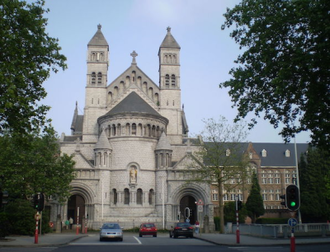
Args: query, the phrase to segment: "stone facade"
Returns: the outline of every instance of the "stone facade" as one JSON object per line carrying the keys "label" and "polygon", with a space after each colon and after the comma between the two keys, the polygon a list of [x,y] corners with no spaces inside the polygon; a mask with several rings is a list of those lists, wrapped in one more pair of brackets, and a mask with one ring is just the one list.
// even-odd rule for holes
{"label": "stone facade", "polygon": [[[203,229],[203,220],[208,218],[210,231],[214,229],[213,219],[217,196],[217,191],[208,184],[188,182],[190,178],[189,169],[193,169],[191,155],[199,147],[193,144],[198,140],[188,138],[188,127],[181,101],[181,86],[185,82],[180,77],[180,47],[171,33],[171,29],[167,27],[167,33],[159,48],[159,84],[154,83],[137,65],[135,50],[131,53],[132,63],[124,72],[108,85],[109,47],[99,25],[97,31],[88,44],[84,115],[78,115],[77,104],[74,111],[70,137],[62,134],[60,142],[62,152],[74,156],[76,176],[71,185],[71,196],[64,205],[51,200],[48,202],[51,209],[51,221],[55,221],[60,214],[63,221],[72,217],[75,223],[86,225],[90,228],[99,229],[104,221],[118,221],[123,228],[137,227],[142,222],[155,222],[159,228],[169,228],[174,222],[186,220],[186,214],[188,207],[191,214],[188,218],[193,225],[198,218]],[[242,144],[250,158],[250,166],[255,167],[258,173],[266,208],[276,209],[280,206],[278,196],[284,189],[294,174],[295,163],[293,145],[277,144]],[[235,191],[225,192],[224,201],[233,200],[237,194],[246,202],[247,191],[241,191],[238,187]],[[307,150],[307,144],[299,146],[298,156]],[[198,212],[197,202],[203,202],[202,212]],[[287,156],[287,150],[292,154]]]}
{"label": "stone facade", "polygon": [[[107,83],[107,76],[109,57],[109,47],[99,25],[97,31],[88,44],[86,89],[84,114],[80,116],[75,108],[71,129],[73,133],[69,136],[62,135],[60,141],[62,152],[74,156],[76,176],[72,183],[71,196],[67,204],[59,205],[55,202],[51,202],[51,220],[60,214],[63,220],[72,217],[76,223],[86,223],[89,228],[98,229],[103,221],[117,221],[125,228],[132,228],[145,221],[157,222],[158,228],[169,228],[175,221],[187,219],[184,213],[186,208],[191,209],[190,223],[206,215],[213,219],[213,206],[210,196],[210,187],[204,184],[186,183],[189,154],[195,147],[187,139],[188,128],[184,112],[181,106],[180,71],[180,47],[172,35],[170,27],[159,49],[159,77],[160,83],[156,84],[138,67],[136,61],[137,53],[132,51],[132,64],[111,83]],[[205,203],[203,215],[197,215],[196,201],[201,200]]]}

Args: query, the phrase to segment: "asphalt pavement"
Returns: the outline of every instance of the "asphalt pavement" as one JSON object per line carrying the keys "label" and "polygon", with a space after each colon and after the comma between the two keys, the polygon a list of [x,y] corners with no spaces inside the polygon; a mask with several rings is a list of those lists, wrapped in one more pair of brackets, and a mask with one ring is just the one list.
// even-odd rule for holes
{"label": "asphalt pavement", "polygon": [[[51,233],[38,236],[38,242],[36,245],[34,236],[9,236],[4,239],[0,239],[0,247],[26,247],[49,246],[59,246],[68,244],[88,235],[89,234],[77,234],[73,232],[67,232],[63,233]],[[290,244],[290,238],[271,238],[257,237],[246,235],[239,235],[239,244],[237,238],[236,234],[203,233],[201,234],[195,234],[195,238],[207,241],[217,245],[254,246],[265,246],[288,245]],[[294,239],[296,244],[313,244],[330,243],[330,237],[306,237],[302,238],[298,237]],[[133,232],[132,235],[136,235]]]}

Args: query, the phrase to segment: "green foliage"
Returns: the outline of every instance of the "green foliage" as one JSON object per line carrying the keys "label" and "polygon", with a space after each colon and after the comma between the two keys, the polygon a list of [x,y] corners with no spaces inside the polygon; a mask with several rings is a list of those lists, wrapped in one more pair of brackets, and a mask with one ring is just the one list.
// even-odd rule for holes
{"label": "green foliage", "polygon": [[51,71],[57,72],[59,68],[65,69],[65,56],[61,54],[57,39],[50,37],[46,31],[47,19],[42,16],[49,11],[43,8],[44,4],[44,0],[39,0],[34,3],[29,4],[25,1],[13,0],[2,0],[0,4],[0,15],[1,19],[0,24],[0,49],[1,53],[0,58],[0,120],[0,135],[5,131],[20,133],[28,132],[42,127],[47,121],[46,114],[50,107],[41,105],[39,101],[46,97],[46,92],[42,84],[49,76]]}
{"label": "green foliage", "polygon": [[1,211],[0,214],[0,237],[4,237],[10,234],[9,223],[8,217],[6,213],[6,212]]}
{"label": "green foliage", "polygon": [[226,19],[221,29],[232,27],[233,29],[230,35],[244,52],[238,56],[236,62],[238,66],[230,69],[231,79],[219,85],[230,89],[229,94],[238,110],[237,119],[244,118],[252,111],[256,116],[251,120],[250,129],[254,126],[261,115],[276,128],[282,123],[284,125],[281,134],[285,141],[289,141],[293,135],[302,131],[310,130],[313,143],[325,149],[329,149],[330,145],[330,89],[329,85],[330,73],[329,69],[330,61],[330,0],[244,0],[232,9],[228,9],[224,15]]}
{"label": "green foliage", "polygon": [[288,218],[258,218],[256,221],[257,224],[287,224],[288,222]]}
{"label": "green foliage", "polygon": [[8,219],[7,219],[9,223],[9,230],[10,234],[31,235],[33,235],[35,230],[35,223],[34,216],[36,212],[35,211],[31,206],[31,202],[28,201],[23,199],[18,199],[16,200],[11,202],[6,206],[5,211]]}
{"label": "green foliage", "polygon": [[300,207],[303,222],[325,222],[330,219],[330,214],[329,212],[330,208],[329,203],[330,201],[328,187],[329,183],[330,167],[330,155],[329,151],[322,150],[318,149],[309,148],[307,156],[301,156],[299,166],[299,171],[301,203],[301,209]]}
{"label": "green foliage", "polygon": [[[194,177],[187,182],[195,181],[196,182],[207,183],[211,186],[216,184],[218,189],[219,211],[221,227],[219,232],[224,233],[223,193],[223,187],[228,191],[236,187],[243,186],[249,175],[247,167],[248,163],[243,153],[246,147],[243,143],[246,139],[247,133],[244,122],[234,124],[230,125],[225,117],[220,116],[218,120],[212,119],[204,120],[205,125],[204,130],[201,134],[201,139],[199,151],[195,151],[192,155],[194,162],[188,166],[193,168]],[[235,179],[235,184],[228,182]]]}
{"label": "green foliage", "polygon": [[[230,201],[232,202],[227,202],[224,206],[224,217],[225,223],[229,222],[236,223],[236,202],[234,201]],[[242,208],[239,212],[239,222],[241,223],[245,223],[246,215],[247,217],[247,212],[244,204],[242,204]]]}
{"label": "green foliage", "polygon": [[217,217],[214,217],[215,231],[220,231],[220,217],[216,216]]}
{"label": "green foliage", "polygon": [[54,132],[52,128],[48,128],[46,132],[41,136],[35,133],[22,135],[18,134],[6,135],[0,137],[0,162],[2,166],[0,173],[3,177],[3,190],[7,190],[10,195],[14,195],[18,198],[27,198],[38,192],[43,192],[47,196],[51,195],[56,198],[57,196],[61,201],[69,195],[70,183],[74,177],[74,162],[71,157],[65,154],[61,154],[58,142]]}
{"label": "green foliage", "polygon": [[248,216],[252,219],[252,223],[255,223],[257,218],[262,215],[263,215],[265,211],[263,203],[263,200],[260,191],[260,187],[256,173],[253,173],[252,178],[252,186],[246,204],[245,204]]}

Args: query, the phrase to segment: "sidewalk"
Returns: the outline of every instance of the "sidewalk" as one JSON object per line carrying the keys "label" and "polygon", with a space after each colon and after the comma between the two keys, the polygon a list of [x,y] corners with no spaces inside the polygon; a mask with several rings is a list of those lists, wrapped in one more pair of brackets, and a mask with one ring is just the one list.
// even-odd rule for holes
{"label": "sidewalk", "polygon": [[[202,233],[194,236],[195,238],[207,241],[218,245],[241,246],[267,246],[286,245],[290,245],[290,238],[268,238],[258,237],[246,235],[239,235],[239,244],[237,243],[237,239],[236,234],[228,234],[210,233],[206,234]],[[330,243],[330,237],[324,237],[326,238],[318,237],[306,237],[302,238],[297,236],[295,239],[295,244],[311,244]]]}
{"label": "sidewalk", "polygon": [[[34,236],[9,236],[4,240],[0,240],[0,247],[27,247],[50,246],[50,247],[64,245],[77,240],[88,235],[89,234],[76,234],[73,232],[65,232],[60,234],[56,233],[52,233],[38,236],[38,244],[34,243],[35,239]],[[207,241],[217,245],[240,246],[263,246],[290,245],[290,238],[276,238],[267,238],[257,237],[245,235],[240,235],[240,242],[241,243],[237,244],[235,234],[226,234],[210,233],[206,234],[205,233],[201,234],[195,234],[195,238]],[[330,243],[330,237],[308,237],[300,238],[300,237],[295,239],[295,244],[311,244]]]}
{"label": "sidewalk", "polygon": [[0,247],[29,247],[48,246],[52,247],[62,245],[64,245],[79,239],[83,237],[87,236],[87,234],[78,234],[78,235],[72,232],[67,232],[65,233],[52,233],[41,235],[38,236],[38,244],[35,244],[35,237],[33,236],[11,236],[5,237],[5,240],[0,239]]}

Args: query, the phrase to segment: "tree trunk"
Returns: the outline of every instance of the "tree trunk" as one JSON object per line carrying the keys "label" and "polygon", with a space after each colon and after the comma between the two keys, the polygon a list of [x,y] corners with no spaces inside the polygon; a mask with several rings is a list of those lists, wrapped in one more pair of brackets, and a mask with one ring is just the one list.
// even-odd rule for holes
{"label": "tree trunk", "polygon": [[225,229],[224,220],[224,210],[223,195],[223,191],[222,184],[220,179],[218,179],[218,185],[219,199],[218,197],[219,207],[220,223],[220,233],[224,233]]}

